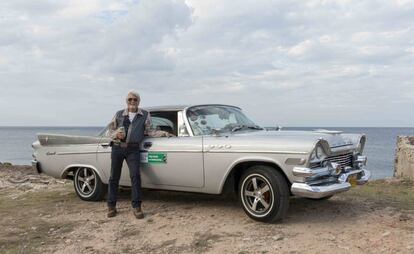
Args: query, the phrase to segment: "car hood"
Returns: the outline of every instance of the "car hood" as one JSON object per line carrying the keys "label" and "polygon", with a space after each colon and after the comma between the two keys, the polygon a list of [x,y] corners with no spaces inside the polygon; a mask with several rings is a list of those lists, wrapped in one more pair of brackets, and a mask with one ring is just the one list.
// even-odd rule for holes
{"label": "car hood", "polygon": [[339,131],[318,130],[312,131],[268,131],[264,130],[262,131],[247,131],[232,133],[227,136],[233,145],[240,148],[244,146],[246,148],[246,142],[249,142],[249,149],[262,150],[272,150],[290,152],[303,152],[310,153],[315,147],[316,143],[321,142],[328,154],[343,153],[348,151],[352,151],[356,149],[361,139],[365,142],[365,134],[353,134],[343,133]]}

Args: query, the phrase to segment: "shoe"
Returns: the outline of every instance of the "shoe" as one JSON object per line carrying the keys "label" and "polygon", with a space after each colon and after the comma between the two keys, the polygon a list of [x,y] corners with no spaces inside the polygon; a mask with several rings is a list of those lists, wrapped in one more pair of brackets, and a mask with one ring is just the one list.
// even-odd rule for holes
{"label": "shoe", "polygon": [[108,207],[108,211],[107,216],[108,218],[115,217],[117,213],[117,211],[115,207]]}
{"label": "shoe", "polygon": [[144,214],[139,206],[138,208],[134,208],[134,212],[133,210],[134,216],[138,219],[142,219],[144,218]]}

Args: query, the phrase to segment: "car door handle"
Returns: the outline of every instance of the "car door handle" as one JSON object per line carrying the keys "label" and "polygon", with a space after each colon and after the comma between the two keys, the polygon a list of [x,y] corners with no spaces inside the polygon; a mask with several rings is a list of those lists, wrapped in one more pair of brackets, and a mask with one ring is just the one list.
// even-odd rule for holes
{"label": "car door handle", "polygon": [[144,142],[143,148],[144,147],[146,149],[150,148],[152,146],[152,142]]}
{"label": "car door handle", "polygon": [[111,145],[108,143],[101,143],[100,145],[105,148],[109,147]]}

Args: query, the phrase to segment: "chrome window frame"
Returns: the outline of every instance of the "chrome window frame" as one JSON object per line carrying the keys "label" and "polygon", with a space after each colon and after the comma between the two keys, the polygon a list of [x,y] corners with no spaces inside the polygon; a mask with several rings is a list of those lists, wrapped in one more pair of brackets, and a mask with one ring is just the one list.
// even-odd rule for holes
{"label": "chrome window frame", "polygon": [[[190,127],[189,129],[189,123],[186,116],[186,109],[182,110],[184,111],[177,111],[177,136],[179,137],[183,137],[194,136],[192,131]],[[183,124],[184,126],[187,131],[188,135],[182,135],[180,132],[180,128]]]}

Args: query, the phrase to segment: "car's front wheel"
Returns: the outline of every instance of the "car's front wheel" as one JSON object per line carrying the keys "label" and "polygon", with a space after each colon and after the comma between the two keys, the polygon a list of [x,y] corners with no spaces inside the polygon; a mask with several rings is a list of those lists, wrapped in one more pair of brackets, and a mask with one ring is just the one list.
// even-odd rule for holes
{"label": "car's front wheel", "polygon": [[82,200],[89,201],[97,201],[102,199],[105,193],[105,189],[103,184],[99,176],[93,169],[86,167],[81,167],[76,170],[74,176],[74,187],[77,194]]}
{"label": "car's front wheel", "polygon": [[257,165],[250,168],[242,175],[239,184],[239,195],[244,210],[248,216],[255,220],[265,222],[271,222],[283,219],[286,215],[289,207],[289,197],[290,195],[288,185],[285,179],[280,172],[273,168],[268,166]]}

